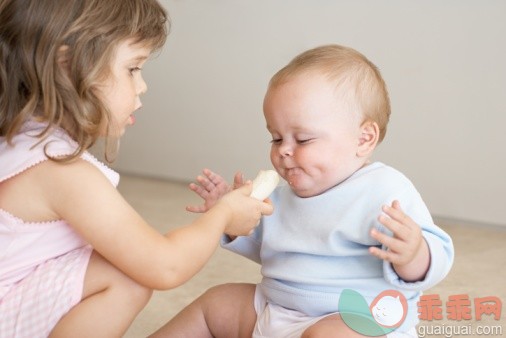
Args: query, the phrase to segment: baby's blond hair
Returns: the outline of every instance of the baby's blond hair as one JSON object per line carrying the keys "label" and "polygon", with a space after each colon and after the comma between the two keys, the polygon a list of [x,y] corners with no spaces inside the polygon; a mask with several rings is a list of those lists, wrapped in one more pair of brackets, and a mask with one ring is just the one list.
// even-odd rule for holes
{"label": "baby's blond hair", "polygon": [[273,88],[288,81],[294,76],[310,72],[319,72],[336,84],[336,99],[342,100],[341,105],[352,113],[359,114],[363,120],[371,120],[377,123],[380,129],[379,142],[381,142],[385,136],[390,114],[390,105],[388,92],[384,81],[377,67],[362,54],[351,48],[338,45],[325,45],[305,51],[294,58],[291,62],[276,73],[270,80],[269,88]]}

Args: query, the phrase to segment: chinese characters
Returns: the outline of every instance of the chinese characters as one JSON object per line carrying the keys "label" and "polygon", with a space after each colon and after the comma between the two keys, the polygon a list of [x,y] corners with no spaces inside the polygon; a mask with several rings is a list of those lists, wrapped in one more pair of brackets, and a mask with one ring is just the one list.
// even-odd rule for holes
{"label": "chinese characters", "polygon": [[[471,300],[467,294],[461,294],[459,295],[451,295],[446,302],[446,313],[447,319],[457,321],[468,320],[472,320],[472,314]],[[418,304],[419,319],[430,321],[443,319],[443,302],[438,294],[431,294],[429,295],[422,295]],[[502,302],[498,297],[492,296],[487,296],[489,297],[474,298],[474,314],[477,321],[481,320],[483,315],[493,315],[495,320],[499,320],[501,315],[502,307]]]}

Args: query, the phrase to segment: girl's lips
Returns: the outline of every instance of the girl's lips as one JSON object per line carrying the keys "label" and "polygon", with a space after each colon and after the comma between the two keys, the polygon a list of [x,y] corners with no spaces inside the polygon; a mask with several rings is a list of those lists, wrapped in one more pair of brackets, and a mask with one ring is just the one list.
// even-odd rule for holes
{"label": "girl's lips", "polygon": [[135,123],[135,117],[133,114],[129,116],[129,121],[128,121],[130,125],[134,125]]}

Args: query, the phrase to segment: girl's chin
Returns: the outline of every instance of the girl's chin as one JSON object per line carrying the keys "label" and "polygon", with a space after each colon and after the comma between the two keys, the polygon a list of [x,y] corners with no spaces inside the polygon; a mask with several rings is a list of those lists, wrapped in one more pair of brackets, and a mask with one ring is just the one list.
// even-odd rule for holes
{"label": "girl's chin", "polygon": [[127,124],[130,125],[134,125],[136,120],[135,116],[133,115],[134,114],[130,115],[127,121]]}
{"label": "girl's chin", "polygon": [[110,131],[106,136],[114,138],[118,138],[122,137],[125,133],[126,131],[126,127],[120,127],[122,128],[117,128],[113,130]]}

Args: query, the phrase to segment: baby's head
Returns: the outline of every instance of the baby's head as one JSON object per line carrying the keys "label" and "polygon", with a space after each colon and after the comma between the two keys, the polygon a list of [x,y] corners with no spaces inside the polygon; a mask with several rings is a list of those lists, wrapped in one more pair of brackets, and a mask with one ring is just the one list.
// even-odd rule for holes
{"label": "baby's head", "polygon": [[79,145],[74,157],[90,147],[98,137],[108,133],[113,116],[108,106],[100,94],[100,88],[113,71],[113,65],[118,47],[127,40],[152,52],[162,47],[168,32],[166,12],[156,0],[2,0],[0,12],[0,109],[2,116],[0,123],[0,136],[6,136],[10,141],[25,121],[32,119],[64,128]]}
{"label": "baby's head", "polygon": [[384,139],[390,114],[390,103],[386,85],[377,67],[362,54],[351,48],[338,45],[325,45],[308,50],[295,57],[292,61],[273,76],[269,84],[269,90],[285,83],[298,76],[303,75],[317,74],[325,77],[335,89],[336,100],[348,113],[357,115],[359,119],[376,121],[380,130],[379,143]]}
{"label": "baby's head", "polygon": [[268,128],[273,138],[273,144],[271,150],[271,161],[282,177],[289,182],[295,193],[303,198],[317,195],[342,182],[367,162],[376,146],[384,137],[390,113],[389,97],[385,84],[377,68],[361,54],[350,48],[334,45],[328,45],[309,50],[297,56],[286,66],[276,73],[270,81],[264,102],[264,113]]}

